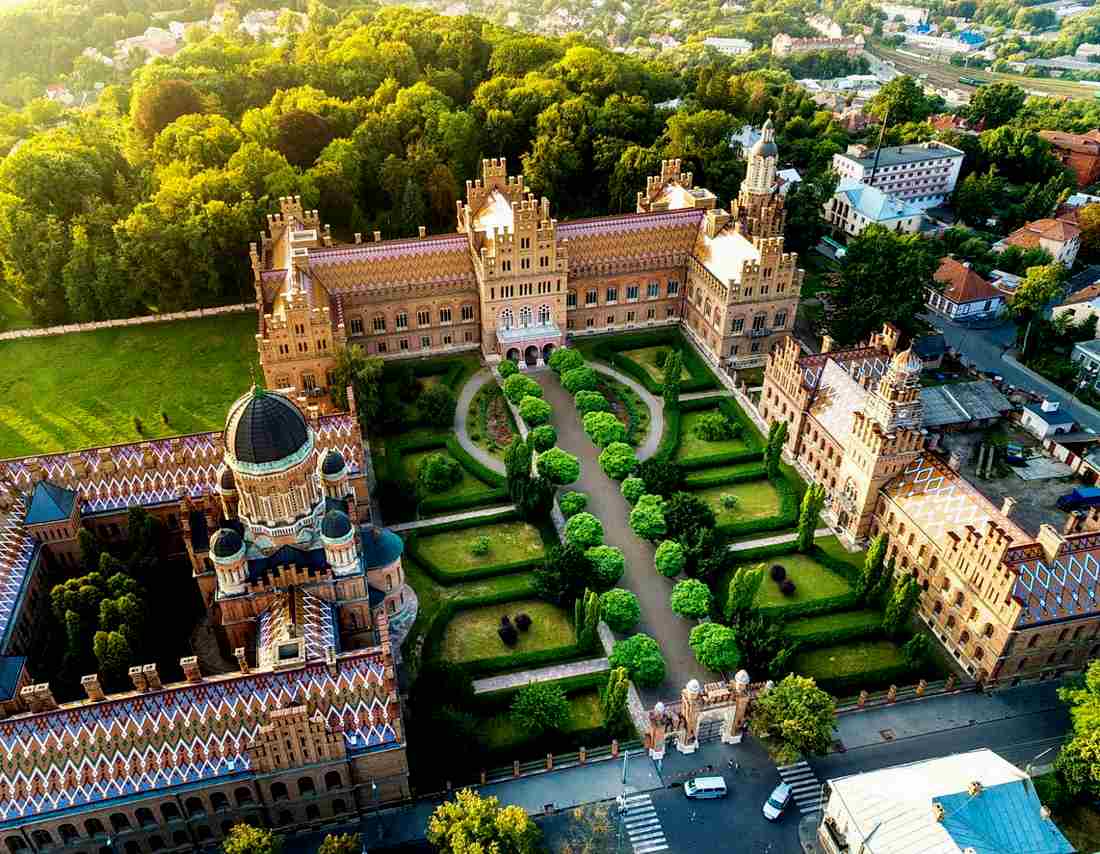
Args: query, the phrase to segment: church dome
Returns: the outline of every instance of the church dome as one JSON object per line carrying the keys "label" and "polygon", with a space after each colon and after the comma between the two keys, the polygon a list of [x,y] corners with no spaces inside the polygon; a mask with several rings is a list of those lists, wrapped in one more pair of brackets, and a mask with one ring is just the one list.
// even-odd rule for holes
{"label": "church dome", "polygon": [[352,528],[351,521],[345,512],[336,509],[328,511],[323,518],[321,526],[321,531],[322,537],[328,540],[338,540],[343,538],[351,532]]}
{"label": "church dome", "polygon": [[761,137],[752,147],[750,151],[751,155],[763,157],[778,157],[778,149],[774,141]]}
{"label": "church dome", "polygon": [[294,455],[309,442],[309,429],[303,414],[292,401],[281,394],[255,388],[250,393],[241,397],[231,408],[226,424],[225,437],[227,450],[239,462],[258,464],[275,462]]}
{"label": "church dome", "polygon": [[923,369],[923,362],[919,356],[913,352],[911,348],[907,348],[906,350],[900,351],[893,356],[892,361],[892,367],[896,370],[903,373],[920,373]]}
{"label": "church dome", "polygon": [[230,528],[223,528],[216,531],[211,541],[211,553],[218,558],[231,558],[237,555],[244,547],[243,540],[238,532]]}
{"label": "church dome", "polygon": [[324,475],[333,476],[341,474],[346,468],[345,460],[341,454],[335,449],[329,449],[325,455],[322,462],[321,470]]}

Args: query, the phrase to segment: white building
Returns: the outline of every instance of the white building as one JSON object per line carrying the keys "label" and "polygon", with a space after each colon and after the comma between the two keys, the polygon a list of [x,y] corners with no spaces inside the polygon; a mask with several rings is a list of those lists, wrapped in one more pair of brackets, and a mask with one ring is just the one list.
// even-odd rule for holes
{"label": "white building", "polygon": [[851,237],[857,236],[870,225],[879,225],[897,232],[912,233],[919,231],[924,218],[923,209],[888,194],[877,188],[853,180],[841,180],[834,195],[824,206],[824,219],[830,227]]}
{"label": "white building", "polygon": [[1041,804],[1029,775],[987,748],[971,752],[922,761],[828,780],[827,795],[817,839],[827,854],[951,854],[1013,852],[1032,854],[1072,854],[1075,850],[1051,820],[1049,811]]}
{"label": "white building", "polygon": [[1009,246],[1015,246],[1023,250],[1039,248],[1048,252],[1054,260],[1062,264],[1068,269],[1073,266],[1080,247],[1080,229],[1066,214],[1062,214],[1060,218],[1044,218],[1026,224],[992,246],[994,252],[1002,252]]}
{"label": "white building", "polygon": [[969,262],[962,262],[946,256],[934,276],[935,281],[943,287],[939,290],[929,289],[928,305],[931,309],[952,319],[995,316],[1003,311],[1005,306],[1005,295],[970,267]]}
{"label": "white building", "polygon": [[752,43],[747,40],[739,38],[731,38],[709,37],[704,40],[704,45],[715,49],[719,52],[726,55],[738,55],[751,52],[753,48]]}
{"label": "white building", "polygon": [[1024,405],[1020,425],[1038,438],[1043,439],[1053,435],[1070,433],[1074,431],[1075,424],[1072,417],[1060,410],[1060,402],[1055,400],[1044,400],[1038,404],[1031,403]]}
{"label": "white building", "polygon": [[883,148],[877,151],[861,145],[850,146],[847,152],[834,155],[833,166],[841,180],[847,179],[877,187],[891,195],[925,209],[945,203],[955,188],[964,156],[961,150],[940,142],[933,141],[923,143]]}
{"label": "white building", "polygon": [[881,3],[878,7],[887,17],[891,21],[901,17],[906,25],[911,26],[926,22],[928,18],[928,10],[914,6],[900,4],[886,3]]}

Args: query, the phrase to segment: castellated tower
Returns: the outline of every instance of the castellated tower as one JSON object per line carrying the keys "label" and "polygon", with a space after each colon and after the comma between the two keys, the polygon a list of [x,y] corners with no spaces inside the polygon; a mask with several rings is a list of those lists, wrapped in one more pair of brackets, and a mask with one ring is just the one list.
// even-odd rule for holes
{"label": "castellated tower", "polygon": [[774,128],[770,118],[763,124],[761,137],[750,150],[746,175],[742,183],[738,197],[731,205],[731,212],[735,220],[741,223],[743,230],[750,235],[763,238],[782,236],[785,223],[784,200],[776,190],[778,151],[774,138]]}
{"label": "castellated tower", "polygon": [[504,158],[482,160],[482,179],[466,182],[466,202],[457,201],[457,230],[468,237],[478,284],[482,324],[482,346],[485,356],[497,355],[533,365],[543,361],[554,347],[561,345],[566,324],[565,285],[567,266],[565,251],[556,241],[556,220],[550,217],[550,204],[547,198],[538,199],[524,188],[523,176],[508,176]]}
{"label": "castellated tower", "polygon": [[849,443],[846,448],[838,479],[841,486],[836,499],[838,520],[856,538],[863,538],[868,534],[877,495],[884,485],[922,454],[924,443],[919,378],[922,367],[921,359],[909,349],[896,353],[876,389],[868,396],[862,410],[855,412]]}

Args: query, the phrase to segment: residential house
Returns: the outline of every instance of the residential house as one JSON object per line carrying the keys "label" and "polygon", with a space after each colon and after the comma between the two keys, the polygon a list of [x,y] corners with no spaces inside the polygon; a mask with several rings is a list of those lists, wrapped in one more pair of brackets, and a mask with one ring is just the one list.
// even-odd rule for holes
{"label": "residential house", "polygon": [[1013,232],[1007,237],[993,245],[993,252],[1002,252],[1009,246],[1016,246],[1023,250],[1038,248],[1046,250],[1054,260],[1069,268],[1073,266],[1080,247],[1080,228],[1064,215],[1061,219],[1045,218],[1028,223]]}
{"label": "residential house", "polygon": [[880,225],[897,232],[912,233],[919,231],[924,218],[923,211],[917,206],[890,195],[878,188],[850,180],[840,181],[834,196],[824,205],[824,216],[826,221],[834,230],[852,237],[857,236],[869,225]]}
{"label": "residential house", "polygon": [[943,285],[941,292],[929,288],[928,306],[933,310],[953,319],[971,319],[999,314],[1005,306],[1005,296],[988,281],[971,268],[969,262],[961,262],[951,257],[945,257],[934,276],[935,281]]}
{"label": "residential house", "polygon": [[1078,186],[1084,188],[1096,182],[1100,177],[1100,130],[1092,130],[1085,134],[1073,134],[1060,131],[1042,130],[1039,135],[1052,145],[1052,154],[1073,171],[1077,179]]}
{"label": "residential house", "polygon": [[[1080,322],[1091,317],[1100,317],[1100,280],[1073,293],[1052,309],[1052,319],[1056,319],[1067,314],[1075,322]],[[1096,335],[1100,339],[1100,332]]]}
{"label": "residential house", "polygon": [[1100,340],[1092,340],[1076,343],[1071,354],[1071,361],[1080,365],[1086,376],[1091,380],[1094,387],[1100,382]]}
{"label": "residential house", "polygon": [[1059,401],[1046,399],[1037,404],[1029,403],[1024,406],[1020,425],[1040,439],[1044,439],[1050,436],[1073,432],[1075,427],[1073,418],[1061,410]]}

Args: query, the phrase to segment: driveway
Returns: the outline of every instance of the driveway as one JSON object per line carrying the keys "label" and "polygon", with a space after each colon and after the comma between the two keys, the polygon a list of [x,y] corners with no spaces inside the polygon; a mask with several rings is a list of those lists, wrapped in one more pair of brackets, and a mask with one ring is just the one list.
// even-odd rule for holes
{"label": "driveway", "polygon": [[552,405],[559,447],[577,456],[581,464],[580,480],[569,488],[585,492],[588,496],[588,510],[602,521],[605,533],[604,543],[621,548],[626,560],[626,571],[619,585],[634,592],[639,601],[642,617],[635,631],[647,633],[658,641],[665,657],[667,671],[664,683],[654,689],[638,689],[646,708],[657,702],[678,699],[681,689],[693,677],[703,682],[719,680],[720,676],[709,672],[696,661],[688,644],[689,633],[695,623],[677,616],[669,609],[669,597],[673,582],[658,575],[654,568],[654,545],[634,535],[629,526],[629,506],[620,494],[620,484],[605,475],[598,463],[599,450],[584,433],[571,396],[560,384],[555,374],[544,371],[530,374],[543,388],[545,400]]}

